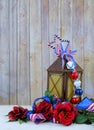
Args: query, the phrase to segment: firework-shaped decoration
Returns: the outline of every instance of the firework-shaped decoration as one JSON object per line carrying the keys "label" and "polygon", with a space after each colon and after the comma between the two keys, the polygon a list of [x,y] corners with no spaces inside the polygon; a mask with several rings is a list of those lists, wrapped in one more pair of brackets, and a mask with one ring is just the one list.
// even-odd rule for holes
{"label": "firework-shaped decoration", "polygon": [[[48,47],[49,45],[53,50],[54,52],[57,56],[62,58],[62,68],[64,66],[64,62],[66,59],[67,63],[66,65],[67,69],[69,69],[74,70],[76,65],[75,59],[74,58],[74,54],[78,51],[76,50],[71,50],[70,41],[69,40],[65,40],[61,39],[58,35],[54,35],[54,40],[53,41],[48,43]],[[65,49],[63,45],[65,42],[66,44]]]}

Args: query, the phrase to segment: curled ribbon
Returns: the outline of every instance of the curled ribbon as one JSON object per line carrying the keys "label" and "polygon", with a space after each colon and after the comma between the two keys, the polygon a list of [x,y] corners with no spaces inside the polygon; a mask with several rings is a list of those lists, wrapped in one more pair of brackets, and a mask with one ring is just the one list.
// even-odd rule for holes
{"label": "curled ribbon", "polygon": [[73,61],[75,67],[76,65],[76,64],[75,60],[73,56],[77,51],[75,50],[71,51],[70,49],[70,45],[69,42],[66,46],[65,50],[63,49],[63,45],[62,44],[58,44],[57,48],[54,49],[54,51],[56,55],[61,57],[62,59],[62,66],[64,66],[64,59],[67,61],[71,60],[72,61]]}
{"label": "curled ribbon", "polygon": [[46,119],[41,113],[36,113],[34,114],[30,114],[30,118],[29,116],[30,120],[33,120],[31,121],[37,124],[41,123],[47,120]]}
{"label": "curled ribbon", "polygon": [[[54,52],[57,56],[62,58],[62,68],[64,65],[64,59],[67,61],[71,60],[74,64],[75,67],[76,65],[76,64],[75,60],[73,56],[77,51],[78,50],[72,50],[71,52],[70,47],[70,41],[61,39],[58,35],[54,35],[54,40],[53,41],[48,43],[48,47],[49,46],[54,49]],[[68,43],[67,44],[65,48],[65,50],[62,44],[64,42]],[[54,44],[56,43],[56,39],[57,39],[61,42],[55,45]]]}

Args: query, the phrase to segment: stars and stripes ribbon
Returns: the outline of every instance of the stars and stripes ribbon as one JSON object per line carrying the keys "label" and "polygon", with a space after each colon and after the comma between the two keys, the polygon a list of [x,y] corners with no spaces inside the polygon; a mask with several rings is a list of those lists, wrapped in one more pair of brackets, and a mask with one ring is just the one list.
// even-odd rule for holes
{"label": "stars and stripes ribbon", "polygon": [[89,105],[89,106],[86,110],[90,112],[94,112],[94,101],[93,103]]}
{"label": "stars and stripes ribbon", "polygon": [[41,123],[46,121],[46,118],[40,113],[33,113],[35,114],[30,114],[29,119],[33,121],[32,122],[36,123],[37,124]]}

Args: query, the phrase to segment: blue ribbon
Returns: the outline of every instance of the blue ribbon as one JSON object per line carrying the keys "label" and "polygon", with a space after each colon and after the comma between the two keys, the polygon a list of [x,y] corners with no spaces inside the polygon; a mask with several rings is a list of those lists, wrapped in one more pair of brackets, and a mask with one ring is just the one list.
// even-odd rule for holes
{"label": "blue ribbon", "polygon": [[60,44],[60,47],[63,52],[63,47],[61,42]]}
{"label": "blue ribbon", "polygon": [[76,64],[76,63],[74,58],[70,53],[65,56],[71,57],[69,58],[73,61],[74,65],[75,68]]}
{"label": "blue ribbon", "polygon": [[80,103],[76,105],[76,108],[82,110],[86,109],[90,106],[88,105],[91,105],[93,101],[87,97],[85,97]]}
{"label": "blue ribbon", "polygon": [[54,50],[55,54],[61,57],[62,59],[62,66],[64,66],[64,60],[65,58],[67,62],[69,59],[69,58],[73,61],[74,65],[75,68],[76,64],[74,57],[72,55],[78,51],[76,50],[70,51],[69,48],[70,44],[68,43],[65,48],[65,49],[64,51],[63,46],[61,42],[60,45],[60,51],[61,51],[59,55],[57,51],[58,48],[54,48]]}
{"label": "blue ribbon", "polygon": [[28,111],[26,115],[27,118],[30,119],[30,115],[34,113],[33,111]]}
{"label": "blue ribbon", "polygon": [[69,44],[69,42],[66,46],[65,51],[66,52],[68,52]]}

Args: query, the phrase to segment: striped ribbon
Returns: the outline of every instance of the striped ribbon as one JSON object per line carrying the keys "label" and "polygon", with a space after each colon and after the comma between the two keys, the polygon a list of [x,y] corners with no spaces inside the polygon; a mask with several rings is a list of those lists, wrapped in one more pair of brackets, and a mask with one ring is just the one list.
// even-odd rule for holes
{"label": "striped ribbon", "polygon": [[[75,67],[76,65],[76,64],[75,60],[73,56],[77,51],[78,50],[72,50],[71,52],[70,45],[70,41],[61,39],[58,35],[55,34],[54,36],[54,40],[53,41],[48,43],[48,47],[49,45],[54,51],[54,52],[57,56],[62,58],[62,68],[64,65],[64,59],[68,60],[66,61],[72,60],[74,64]],[[63,42],[67,43],[66,48],[65,46],[65,50],[62,44]],[[59,40],[60,42],[61,43],[56,43],[56,40]]]}
{"label": "striped ribbon", "polygon": [[30,114],[30,120],[33,120],[31,121],[37,124],[41,123],[46,121],[46,118],[40,113],[36,113],[34,114]]}
{"label": "striped ribbon", "polygon": [[89,105],[89,106],[86,110],[90,112],[94,112],[94,101],[93,103]]}
{"label": "striped ribbon", "polygon": [[61,39],[59,36],[55,34],[54,36],[54,40],[53,41],[48,43],[48,47],[49,46],[54,49],[55,49],[54,42],[55,44],[57,39],[58,40],[61,42],[65,42],[70,43],[70,41],[68,40]]}

